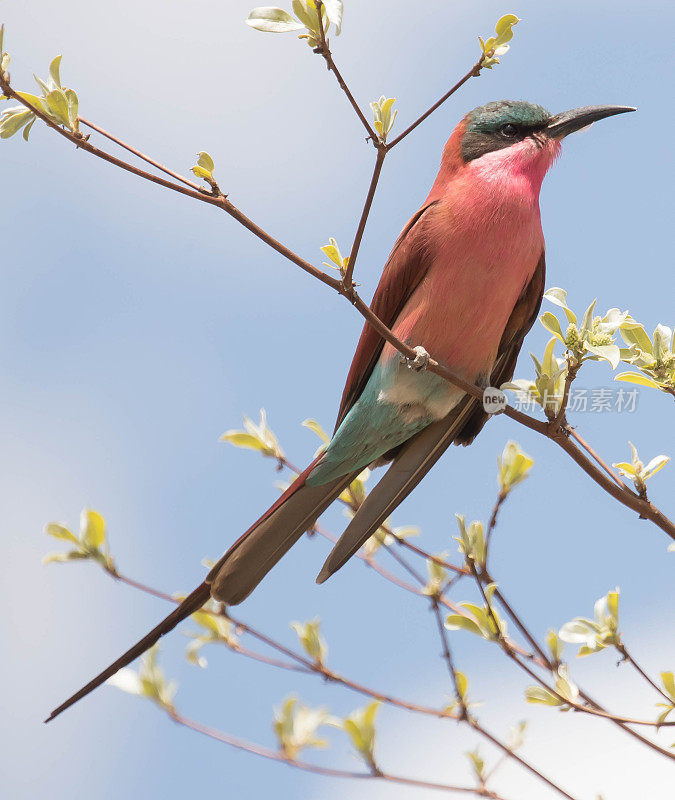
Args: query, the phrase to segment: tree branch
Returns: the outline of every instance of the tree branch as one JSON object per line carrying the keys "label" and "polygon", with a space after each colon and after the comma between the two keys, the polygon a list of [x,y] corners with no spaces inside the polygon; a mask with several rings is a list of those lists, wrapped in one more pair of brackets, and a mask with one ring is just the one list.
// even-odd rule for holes
{"label": "tree branch", "polygon": [[354,772],[316,765],[308,762],[291,759],[280,752],[232,736],[186,717],[174,709],[165,709],[170,718],[176,723],[203,735],[243,751],[250,753],[305,771],[330,777],[372,780],[377,780],[406,786],[475,795],[496,800],[504,800],[500,795],[480,787],[469,787],[428,781],[382,772]]}
{"label": "tree branch", "polygon": [[[261,228],[238,209],[221,193],[215,195],[176,184],[140,169],[91,145],[81,133],[75,134],[53,123],[43,113],[17,94],[10,85],[6,75],[0,72],[0,87],[5,95],[15,99],[34,113],[51,128],[80,148],[131,173],[169,189],[221,208],[261,240],[309,274],[347,298],[374,329],[406,358],[414,359],[416,355],[414,349],[398,339],[371,310],[352,288],[348,292],[343,283],[311,265]],[[569,441],[569,428],[561,428],[554,422],[543,422],[527,415],[508,405],[503,413],[523,425],[553,440],[597,483],[622,504],[635,511],[643,518],[649,519],[675,541],[675,524],[663,514],[647,498],[642,498],[627,488],[617,486]],[[427,366],[428,370],[458,387],[471,396],[482,401],[483,389],[468,382],[431,357]]]}
{"label": "tree branch", "polygon": [[472,77],[479,77],[481,70],[481,65],[484,57],[482,54],[481,57],[476,63],[457,83],[398,136],[387,145],[387,149],[391,150],[414,130],[436,110]]}

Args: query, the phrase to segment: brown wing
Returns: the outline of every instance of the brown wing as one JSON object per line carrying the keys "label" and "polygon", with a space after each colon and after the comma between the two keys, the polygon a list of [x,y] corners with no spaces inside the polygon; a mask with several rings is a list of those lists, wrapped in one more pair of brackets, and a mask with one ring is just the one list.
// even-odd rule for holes
{"label": "brown wing", "polygon": [[[371,309],[387,327],[392,327],[404,306],[426,273],[429,266],[428,253],[423,239],[420,221],[438,201],[434,201],[422,207],[408,222],[399,236],[389,256],[371,304]],[[362,392],[379,357],[384,344],[382,337],[366,322],[363,328],[344,388],[336,424],[337,428]]]}
{"label": "brown wing", "polygon": [[[545,284],[545,255],[543,251],[533,275],[525,287],[518,300],[507,323],[500,342],[497,359],[490,378],[491,386],[499,387],[512,378],[520,348],[526,335],[536,320],[542,301]],[[469,445],[485,424],[489,415],[485,413],[481,405],[476,405],[475,409],[455,438],[455,444]]]}

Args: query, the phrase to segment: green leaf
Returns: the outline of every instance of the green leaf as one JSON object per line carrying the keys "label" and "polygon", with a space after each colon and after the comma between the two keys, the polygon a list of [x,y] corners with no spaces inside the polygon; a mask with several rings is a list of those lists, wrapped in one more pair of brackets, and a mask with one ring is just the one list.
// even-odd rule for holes
{"label": "green leaf", "polygon": [[213,159],[210,154],[204,151],[200,151],[197,155],[198,155],[198,159],[197,164],[204,169],[212,173],[215,169],[215,165]]}
{"label": "green leaf", "polygon": [[80,530],[81,540],[90,547],[97,549],[102,545],[105,539],[105,523],[103,518],[98,512],[88,509],[84,509],[81,514],[80,523]]}
{"label": "green leaf", "polygon": [[50,77],[53,82],[55,87],[61,89],[60,67],[62,56],[60,55],[53,59],[50,65],[49,69]]}
{"label": "green leaf", "polygon": [[68,541],[77,544],[79,539],[65,526],[59,523],[50,523],[45,526],[44,531],[47,534],[55,538]]}
{"label": "green leaf", "polygon": [[42,560],[42,564],[55,563],[65,563],[69,561],[80,560],[84,560],[89,558],[89,555],[79,550],[73,550],[66,553],[55,553],[47,554]]}
{"label": "green leaf", "polygon": [[622,327],[620,331],[622,338],[630,345],[635,345],[646,353],[653,354],[653,348],[652,341],[646,332],[643,326],[637,324],[630,327]]}
{"label": "green leaf", "polygon": [[553,287],[544,293],[544,297],[551,302],[563,309],[569,322],[576,324],[577,318],[573,311],[567,306],[567,291],[557,287]]}
{"label": "green leaf", "polygon": [[675,703],[675,680],[674,675],[672,671],[665,671],[661,672],[661,676],[664,688],[668,694],[673,700]]}
{"label": "green leaf", "polygon": [[191,169],[195,176],[207,180],[214,180],[211,172],[199,166],[193,166]]}
{"label": "green leaf", "polygon": [[232,430],[226,432],[220,436],[219,441],[228,442],[234,446],[261,451],[266,449],[265,443],[255,436],[241,431]]}
{"label": "green leaf", "polygon": [[296,631],[301,644],[306,653],[311,657],[316,664],[323,666],[327,655],[328,649],[326,642],[320,632],[320,621],[318,617],[313,620],[305,623],[295,622],[291,623],[291,628]]}
{"label": "green leaf", "polygon": [[246,20],[246,24],[255,29],[264,32],[282,33],[302,30],[305,26],[297,21],[287,12],[282,9],[275,7],[259,7],[252,10]]}
{"label": "green leaf", "polygon": [[77,95],[74,90],[68,88],[65,92],[68,108],[68,115],[71,123],[70,128],[76,129],[77,127],[79,111],[79,101]]}
{"label": "green leaf", "polygon": [[640,373],[628,372],[624,372],[615,376],[615,381],[621,381],[654,388],[660,389],[659,384],[655,381],[647,376]]}
{"label": "green leaf", "polygon": [[644,467],[643,478],[645,480],[651,477],[666,465],[670,460],[670,458],[664,455],[659,455],[654,458]]}
{"label": "green leaf", "polygon": [[586,350],[590,353],[609,362],[614,370],[619,364],[620,360],[620,352],[619,347],[613,344],[601,345],[592,345],[586,341],[585,344]]}
{"label": "green leaf", "polygon": [[347,733],[354,747],[365,759],[368,763],[372,764],[376,732],[375,727],[375,716],[380,705],[380,701],[374,701],[365,707],[352,712],[342,723],[343,728]]}
{"label": "green leaf", "polygon": [[46,99],[51,112],[58,122],[70,128],[71,126],[68,110],[68,103],[65,94],[62,90],[58,89],[52,91],[47,95]]}
{"label": "green leaf", "polygon": [[23,137],[26,142],[29,140],[29,136],[32,128],[37,118],[38,117],[33,117],[29,122],[24,128],[23,133]]}
{"label": "green leaf", "polygon": [[323,0],[323,4],[329,21],[335,26],[336,32],[336,36],[340,35],[343,15],[343,4],[342,0]]}
{"label": "green leaf", "polygon": [[327,445],[330,441],[330,437],[322,427],[316,420],[310,418],[303,421],[302,425],[312,431]]}
{"label": "green leaf", "polygon": [[33,76],[38,85],[42,92],[45,97],[51,91],[50,86],[36,75],[34,74]]}
{"label": "green leaf", "polygon": [[547,330],[559,339],[564,345],[565,339],[561,330],[560,324],[556,316],[550,312],[546,311],[540,318],[540,322],[545,328]]}
{"label": "green leaf", "polygon": [[525,689],[525,698],[528,703],[537,704],[542,704],[552,706],[559,706],[563,705],[562,701],[555,695],[546,688],[539,686],[530,686]]}
{"label": "green leaf", "polygon": [[446,617],[445,624],[445,628],[449,630],[464,630],[475,634],[479,636],[483,637],[483,632],[479,625],[472,619],[463,615],[457,614],[451,614]]}
{"label": "green leaf", "polygon": [[12,109],[6,109],[2,117],[0,124],[0,138],[5,139],[9,138],[14,135],[30,121],[35,118],[31,111],[22,109],[22,110],[12,114],[7,114]]}

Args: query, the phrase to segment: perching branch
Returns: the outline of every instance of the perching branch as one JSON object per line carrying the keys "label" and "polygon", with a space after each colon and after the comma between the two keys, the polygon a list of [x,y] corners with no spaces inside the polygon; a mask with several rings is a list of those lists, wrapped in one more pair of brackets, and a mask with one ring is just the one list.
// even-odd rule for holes
{"label": "perching branch", "polygon": [[[339,280],[316,268],[266,232],[239,210],[220,192],[213,194],[204,190],[198,191],[169,181],[140,169],[94,146],[80,132],[74,133],[55,124],[41,111],[33,106],[12,89],[6,75],[0,72],[0,87],[5,95],[16,100],[34,113],[51,128],[80,148],[139,177],[185,195],[221,208],[256,236],[290,261],[315,278],[347,298],[372,327],[407,359],[414,360],[417,354],[414,349],[398,339],[394,334],[372,311],[352,287],[348,288]],[[618,486],[571,442],[568,426],[560,426],[554,421],[544,422],[507,405],[502,413],[555,442],[602,488],[622,504],[639,514],[641,518],[649,519],[675,541],[675,524],[654,506],[647,498],[643,498],[628,488]],[[483,389],[468,382],[431,357],[426,367],[430,371],[458,387],[471,396],[482,401]]]}

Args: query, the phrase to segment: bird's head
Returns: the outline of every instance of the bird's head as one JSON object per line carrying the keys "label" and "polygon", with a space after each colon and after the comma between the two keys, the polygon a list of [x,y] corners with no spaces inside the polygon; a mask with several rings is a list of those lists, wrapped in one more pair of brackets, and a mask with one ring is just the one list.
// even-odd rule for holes
{"label": "bird's head", "polygon": [[586,106],[554,115],[541,106],[524,101],[504,101],[489,102],[468,113],[456,128],[445,148],[441,172],[448,178],[451,174],[466,170],[498,178],[506,173],[525,173],[539,184],[560,151],[561,139],[606,117],[635,110],[634,108],[621,106]]}

